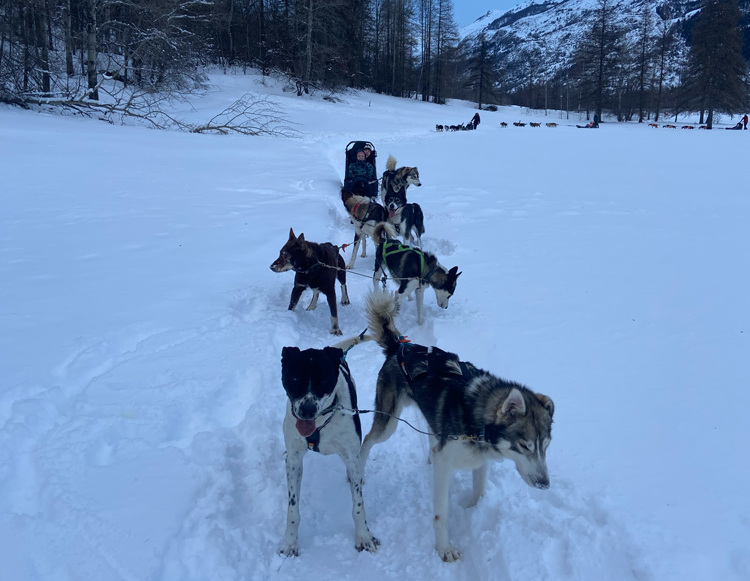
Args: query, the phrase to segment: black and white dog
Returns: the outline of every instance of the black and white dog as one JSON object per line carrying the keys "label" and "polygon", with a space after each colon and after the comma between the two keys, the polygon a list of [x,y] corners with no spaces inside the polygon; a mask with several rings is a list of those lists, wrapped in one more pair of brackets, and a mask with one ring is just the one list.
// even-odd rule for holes
{"label": "black and white dog", "polygon": [[396,299],[385,293],[373,293],[368,300],[369,330],[387,356],[378,375],[373,424],[361,448],[361,462],[366,463],[372,445],[388,440],[396,430],[402,409],[415,402],[428,423],[430,434],[430,454],[434,471],[434,515],[433,522],[436,550],[443,561],[454,561],[461,558],[461,551],[449,542],[448,528],[449,484],[454,470],[473,470],[473,507],[485,493],[489,463],[509,459],[513,461],[519,474],[529,486],[540,489],[550,488],[546,452],[551,440],[551,430],[554,405],[551,399],[514,382],[506,381],[459,358],[456,354],[403,342],[394,321],[399,309]]}
{"label": "black and white dog", "polygon": [[302,350],[296,347],[283,347],[282,352],[282,382],[288,396],[287,409],[283,425],[283,430],[286,447],[286,469],[288,488],[288,506],[286,530],[278,552],[286,556],[298,556],[299,505],[304,456],[308,449],[325,455],[338,454],[344,462],[352,498],[352,514],[355,526],[355,549],[375,552],[379,542],[370,532],[367,524],[362,490],[363,484],[363,465],[360,459],[361,429],[359,416],[344,412],[341,408],[357,409],[356,388],[349,369],[343,357],[346,348],[371,338],[363,334],[331,347]]}
{"label": "black and white dog", "polygon": [[385,196],[384,201],[385,207],[388,212],[388,222],[392,224],[397,235],[402,236],[406,244],[412,244],[412,238],[416,239],[417,245],[421,248],[421,235],[425,233],[424,222],[424,216],[421,207],[415,203],[407,203],[405,189],[398,192],[390,192]]}
{"label": "black and white dog", "polygon": [[393,279],[400,284],[396,294],[396,300],[400,304],[404,297],[415,291],[416,296],[418,324],[422,325],[424,321],[423,312],[423,297],[425,288],[430,285],[435,292],[438,305],[447,310],[450,297],[455,293],[458,278],[461,274],[457,266],[447,270],[439,263],[437,257],[430,253],[408,246],[403,246],[395,238],[395,233],[391,224],[382,222],[375,227],[372,237],[378,246],[376,250],[373,284],[376,289],[378,282],[388,271]]}

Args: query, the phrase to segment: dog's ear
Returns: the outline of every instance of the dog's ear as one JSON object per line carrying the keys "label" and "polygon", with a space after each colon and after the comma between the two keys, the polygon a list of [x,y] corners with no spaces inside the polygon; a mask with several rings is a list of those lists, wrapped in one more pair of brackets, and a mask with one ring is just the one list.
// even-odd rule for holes
{"label": "dog's ear", "polygon": [[517,415],[522,416],[526,414],[526,404],[522,393],[517,388],[513,388],[508,396],[499,408],[497,414],[498,419],[502,419],[504,417]]}
{"label": "dog's ear", "polygon": [[341,361],[344,354],[342,349],[328,346],[323,349],[324,354],[328,357],[338,365]]}
{"label": "dog's ear", "polygon": [[295,235],[293,231],[293,228],[290,228],[289,240],[293,240],[296,239]]}
{"label": "dog's ear", "polygon": [[297,238],[297,239],[300,243],[304,245],[306,242],[304,237],[304,233],[301,233]]}
{"label": "dog's ear", "polygon": [[544,395],[536,393],[535,395],[536,397],[549,413],[551,418],[554,414],[555,407],[553,401],[548,397]]}
{"label": "dog's ear", "polygon": [[300,351],[298,347],[283,347],[282,350],[282,360],[286,358],[300,353]]}
{"label": "dog's ear", "polygon": [[453,276],[456,280],[462,273],[463,272],[458,272],[458,268],[456,265],[449,270],[449,275]]}

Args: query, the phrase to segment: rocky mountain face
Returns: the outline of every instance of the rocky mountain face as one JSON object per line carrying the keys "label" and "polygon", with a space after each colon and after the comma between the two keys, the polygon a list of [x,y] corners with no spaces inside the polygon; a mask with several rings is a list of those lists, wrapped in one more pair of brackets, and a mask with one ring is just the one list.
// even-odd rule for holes
{"label": "rocky mountain face", "polygon": [[[556,77],[571,64],[571,57],[579,38],[595,17],[598,0],[530,0],[506,12],[493,10],[459,30],[462,47],[468,51],[476,48],[484,34],[486,47],[503,71],[504,81],[510,89],[532,82],[538,83]],[[701,0],[609,0],[615,8],[613,12],[618,25],[624,30],[624,44],[636,43],[644,5],[651,13],[651,27],[654,38],[659,36],[662,22],[666,22],[675,39],[669,58],[675,81],[680,60],[685,58],[692,27],[700,10]],[[745,38],[745,56],[750,61],[750,0],[739,0],[743,18],[742,25]]]}

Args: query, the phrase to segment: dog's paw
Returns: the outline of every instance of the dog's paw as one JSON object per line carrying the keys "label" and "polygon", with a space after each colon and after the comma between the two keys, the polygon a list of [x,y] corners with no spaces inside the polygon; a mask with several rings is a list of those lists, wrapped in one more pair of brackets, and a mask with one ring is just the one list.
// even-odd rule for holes
{"label": "dog's paw", "polygon": [[380,541],[376,538],[371,535],[368,530],[368,532],[365,536],[357,536],[355,539],[355,546],[356,550],[360,552],[364,550],[374,554],[377,550],[377,548],[380,544]]}
{"label": "dog's paw", "polygon": [[462,554],[460,550],[455,547],[451,545],[448,545],[444,547],[437,547],[437,551],[441,558],[445,562],[454,562],[459,560],[462,558]]}
{"label": "dog's paw", "polygon": [[341,330],[337,328],[338,329],[331,329],[330,333],[333,335],[338,336],[344,335],[343,334]]}
{"label": "dog's paw", "polygon": [[342,298],[341,303],[342,306],[346,306],[350,305],[350,301],[347,296],[347,298]]}
{"label": "dog's paw", "polygon": [[317,305],[312,304],[306,308],[306,311],[314,311],[316,309]]}
{"label": "dog's paw", "polygon": [[296,542],[290,544],[282,543],[278,550],[278,554],[287,557],[299,557],[299,550]]}
{"label": "dog's paw", "polygon": [[350,263],[346,265],[346,269],[350,270],[354,268],[354,264]]}

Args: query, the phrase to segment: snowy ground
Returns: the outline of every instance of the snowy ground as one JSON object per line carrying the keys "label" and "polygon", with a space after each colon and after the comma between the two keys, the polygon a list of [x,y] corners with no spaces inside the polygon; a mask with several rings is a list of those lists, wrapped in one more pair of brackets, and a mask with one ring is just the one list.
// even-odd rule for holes
{"label": "snowy ground", "polygon": [[[485,114],[477,132],[435,134],[434,124],[466,122],[474,112],[464,103],[439,106],[369,94],[347,95],[345,104],[292,96],[243,76],[215,78],[218,88],[184,114],[205,119],[249,89],[274,94],[298,126],[302,139],[201,136],[112,126],[97,122],[0,108],[0,555],[4,579],[72,580],[399,579],[747,580],[750,576],[749,422],[750,352],[748,189],[744,183],[750,132],[650,130],[644,126],[607,124],[597,131],[579,131],[564,119],[559,129],[500,129],[498,124],[527,118],[518,108]],[[370,528],[383,544],[375,555],[354,551],[348,487],[338,458],[306,455],[299,559],[282,559],[275,551],[285,523],[286,495],[281,427],[285,403],[279,361],[281,346],[321,347],[332,342],[325,303],[314,312],[286,312],[293,276],[269,270],[291,226],[313,241],[348,242],[353,234],[338,197],[346,142],[362,137],[377,145],[381,172],[388,154],[419,168],[424,186],[409,193],[427,214],[424,247],[464,272],[448,311],[440,310],[428,293],[426,325],[417,327],[414,303],[407,303],[398,326],[416,342],[436,345],[552,397],[556,405],[548,492],[527,488],[509,463],[492,467],[487,495],[475,508],[463,509],[471,485],[468,473],[455,476],[451,494],[450,536],[465,551],[462,563],[444,565],[433,549],[431,481],[426,439],[404,427],[371,454],[365,490]],[[382,357],[376,345],[366,343],[348,355],[363,406],[370,406]],[[369,279],[349,275],[351,306],[338,309],[345,337],[362,331]],[[355,270],[371,274],[372,252]],[[406,417],[424,425],[413,410]]]}

